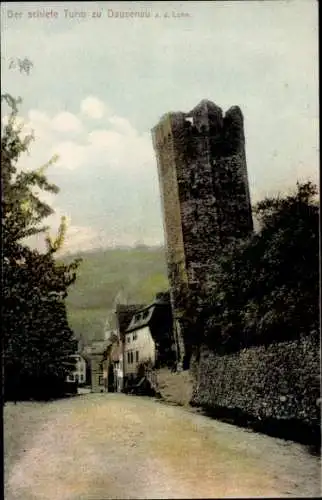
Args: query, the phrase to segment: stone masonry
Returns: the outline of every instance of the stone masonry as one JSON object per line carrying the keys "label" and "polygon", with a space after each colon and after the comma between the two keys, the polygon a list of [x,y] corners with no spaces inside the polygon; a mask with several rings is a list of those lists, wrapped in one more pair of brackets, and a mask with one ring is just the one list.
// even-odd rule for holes
{"label": "stone masonry", "polygon": [[[210,282],[212,267],[223,247],[235,238],[245,237],[253,230],[245,151],[245,143],[243,117],[240,108],[234,105],[223,115],[222,109],[208,100],[203,100],[189,113],[178,112],[165,114],[152,131],[153,144],[156,153],[160,188],[172,305],[175,318],[178,301],[178,283],[185,284],[191,289],[201,288],[207,294],[207,286]],[[183,333],[177,323],[177,344],[179,352],[179,360],[183,358],[184,350]]]}

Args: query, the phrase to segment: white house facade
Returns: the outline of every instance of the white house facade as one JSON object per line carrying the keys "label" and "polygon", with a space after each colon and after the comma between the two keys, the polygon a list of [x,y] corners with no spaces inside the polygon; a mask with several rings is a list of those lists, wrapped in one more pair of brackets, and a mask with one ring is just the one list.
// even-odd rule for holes
{"label": "white house facade", "polygon": [[114,362],[114,370],[115,388],[116,392],[122,392],[123,388],[123,375],[124,371],[123,366],[123,356],[121,353],[118,360]]}
{"label": "white house facade", "polygon": [[86,382],[86,362],[84,358],[80,355],[79,354],[75,354],[71,356],[76,359],[76,363],[74,371],[70,373],[67,377],[67,382],[72,382],[80,384],[82,384]]}
{"label": "white house facade", "polygon": [[124,375],[127,376],[136,375],[140,364],[144,362],[151,361],[152,365],[155,365],[156,351],[155,343],[152,337],[150,329],[148,325],[147,325],[125,334],[124,357]]}

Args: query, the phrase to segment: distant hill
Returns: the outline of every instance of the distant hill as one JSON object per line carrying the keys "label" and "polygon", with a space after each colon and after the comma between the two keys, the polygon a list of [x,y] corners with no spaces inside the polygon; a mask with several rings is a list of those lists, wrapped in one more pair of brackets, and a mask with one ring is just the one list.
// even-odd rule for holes
{"label": "distant hill", "polygon": [[86,343],[103,338],[104,325],[114,308],[115,299],[117,295],[127,298],[128,302],[143,303],[149,304],[154,298],[156,293],[168,290],[168,284],[164,249],[159,247],[146,247],[142,245],[135,248],[127,248],[98,250],[70,255],[63,259],[66,263],[77,257],[81,257],[83,261],[79,268],[77,281],[70,288],[67,303],[69,322],[77,337],[82,336]]}

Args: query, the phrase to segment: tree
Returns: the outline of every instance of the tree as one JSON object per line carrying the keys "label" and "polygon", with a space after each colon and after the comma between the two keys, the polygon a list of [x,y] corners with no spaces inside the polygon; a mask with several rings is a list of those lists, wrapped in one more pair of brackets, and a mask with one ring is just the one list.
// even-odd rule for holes
{"label": "tree", "polygon": [[294,338],[314,332],[318,335],[319,325],[319,206],[316,200],[317,188],[310,182],[298,184],[295,192],[288,196],[265,199],[256,205],[255,212],[260,223],[260,231],[248,239],[227,248],[214,271],[214,285],[209,310],[209,318],[207,328],[207,342],[216,348],[221,347],[236,349],[259,343],[268,343],[289,338]]}
{"label": "tree", "polygon": [[[42,225],[44,219],[53,213],[51,207],[40,199],[36,191],[58,193],[58,187],[49,183],[45,174],[55,158],[39,169],[27,172],[19,171],[17,167],[18,160],[23,153],[27,152],[32,136],[22,137],[22,127],[17,124],[18,103],[7,94],[1,97],[9,104],[11,110],[8,122],[3,126],[1,142],[2,213],[3,259],[3,298],[2,311],[4,338],[4,353],[5,397],[49,397],[62,392],[63,383],[72,366],[71,354],[75,353],[76,345],[74,335],[68,325],[65,302],[69,286],[76,280],[76,273],[80,260],[75,260],[67,266],[57,261],[56,254],[63,244],[67,224],[63,217],[56,238],[51,237],[46,226]],[[23,240],[36,234],[44,234],[47,245],[46,253],[32,250]]]}

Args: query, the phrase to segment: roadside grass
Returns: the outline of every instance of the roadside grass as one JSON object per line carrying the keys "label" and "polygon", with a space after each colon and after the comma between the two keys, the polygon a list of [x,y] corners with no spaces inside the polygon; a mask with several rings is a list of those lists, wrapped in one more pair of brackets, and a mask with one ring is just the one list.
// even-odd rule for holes
{"label": "roadside grass", "polygon": [[162,368],[157,371],[157,378],[159,391],[163,400],[171,404],[175,404],[181,406],[189,406],[190,401],[192,396],[193,386],[193,377],[189,371],[176,372],[172,372],[167,368]]}

